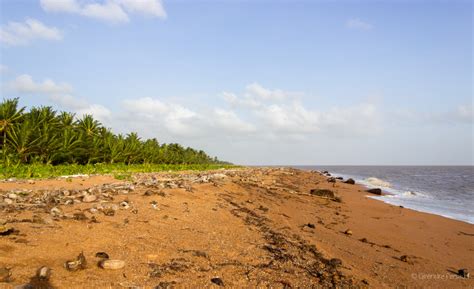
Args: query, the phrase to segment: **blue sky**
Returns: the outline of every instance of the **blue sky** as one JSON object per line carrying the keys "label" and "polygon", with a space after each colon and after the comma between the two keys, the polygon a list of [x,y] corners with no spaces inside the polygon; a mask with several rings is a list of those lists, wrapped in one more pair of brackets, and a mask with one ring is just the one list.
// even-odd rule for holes
{"label": "blue sky", "polygon": [[20,97],[22,104],[28,106],[45,104],[80,114],[91,113],[117,132],[137,131],[143,138],[156,137],[163,142],[177,142],[203,149],[223,159],[243,164],[473,164],[473,150],[472,3],[468,1],[332,1],[179,1],[133,0],[85,1],[77,0],[0,0],[0,31],[1,97]]}

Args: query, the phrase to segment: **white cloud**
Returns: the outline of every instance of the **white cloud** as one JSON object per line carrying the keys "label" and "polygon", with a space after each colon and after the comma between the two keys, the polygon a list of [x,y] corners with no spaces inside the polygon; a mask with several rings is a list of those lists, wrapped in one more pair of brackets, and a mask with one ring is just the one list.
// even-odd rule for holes
{"label": "white cloud", "polygon": [[246,86],[247,95],[250,97],[253,96],[260,98],[264,100],[277,100],[281,101],[289,96],[289,93],[287,93],[281,90],[273,90],[267,89],[261,86],[261,85],[257,83],[253,83]]}
{"label": "white cloud", "polygon": [[35,82],[31,76],[27,74],[24,74],[19,76],[11,82],[10,82],[9,86],[15,91],[21,93],[31,93],[54,94],[59,94],[68,93],[72,92],[72,88],[69,84],[65,83],[56,83],[50,79],[46,79],[42,82]]}
{"label": "white cloud", "polygon": [[112,115],[111,111],[107,108],[99,104],[90,104],[86,107],[75,111],[77,117],[80,117],[87,114],[91,115],[95,118],[104,123],[109,123]]}
{"label": "white cloud", "polygon": [[135,13],[162,18],[166,18],[167,16],[166,12],[160,0],[118,0],[118,4],[119,3],[128,11]]}
{"label": "white cloud", "polygon": [[37,20],[28,18],[24,23],[16,22],[9,22],[7,25],[0,27],[0,42],[10,46],[26,45],[35,40],[62,40],[62,34],[59,29],[53,27],[49,27]]}
{"label": "white cloud", "polygon": [[125,23],[129,22],[129,16],[126,12],[134,13],[138,13],[143,15],[165,19],[167,15],[160,0],[107,0],[103,2],[93,1],[95,2],[81,3],[76,0],[69,0],[65,1],[61,0],[41,0],[40,3],[44,11],[51,12],[60,13],[60,12],[76,14],[104,21],[112,24]]}
{"label": "white cloud", "polygon": [[369,30],[373,29],[373,25],[358,18],[353,18],[348,20],[347,19],[346,26],[347,28],[357,30]]}

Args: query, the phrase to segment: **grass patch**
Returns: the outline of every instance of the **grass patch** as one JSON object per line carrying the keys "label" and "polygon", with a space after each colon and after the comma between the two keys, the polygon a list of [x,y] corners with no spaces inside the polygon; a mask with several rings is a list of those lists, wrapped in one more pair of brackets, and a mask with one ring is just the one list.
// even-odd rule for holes
{"label": "grass patch", "polygon": [[233,165],[213,164],[187,164],[189,165],[179,164],[175,165],[169,164],[134,164],[128,165],[120,163],[121,164],[100,164],[79,165],[75,164],[61,165],[54,165],[36,164],[8,166],[0,165],[0,179],[4,179],[15,178],[20,179],[43,178],[49,178],[62,176],[83,174],[87,175],[98,174],[113,174],[115,178],[124,180],[131,179],[132,173],[147,172],[177,171],[190,170],[204,171],[205,170],[211,170],[223,168],[233,168],[237,167]]}

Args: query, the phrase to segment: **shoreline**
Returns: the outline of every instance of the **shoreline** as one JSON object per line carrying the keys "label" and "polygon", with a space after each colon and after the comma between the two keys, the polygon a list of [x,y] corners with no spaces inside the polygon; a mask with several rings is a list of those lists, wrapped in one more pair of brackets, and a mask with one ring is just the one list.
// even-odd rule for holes
{"label": "shoreline", "polygon": [[[256,168],[252,167],[201,172],[147,173],[133,175],[133,183],[114,179],[110,176],[98,176],[68,180],[52,179],[18,183],[0,183],[0,197],[15,189],[34,189],[19,202],[17,198],[14,204],[25,204],[22,209],[0,204],[1,215],[7,226],[13,227],[18,233],[0,237],[0,266],[10,267],[12,281],[0,284],[0,288],[9,288],[26,283],[40,266],[47,266],[54,270],[50,282],[58,288],[80,288],[77,284],[93,284],[98,287],[123,288],[124,283],[142,288],[153,288],[163,282],[171,282],[178,288],[193,286],[218,288],[211,278],[219,278],[229,287],[268,286],[283,287],[287,284],[294,287],[327,286],[337,285],[358,288],[388,288],[397,286],[443,288],[462,288],[474,286],[474,279],[457,276],[458,269],[474,270],[473,251],[474,225],[440,216],[391,205],[368,197],[363,186],[328,182],[326,178],[318,173],[288,168]],[[125,268],[117,271],[100,269],[95,265],[94,253],[101,251],[126,262]],[[82,250],[88,261],[87,269],[70,273],[63,266],[65,261],[76,257]],[[28,196],[50,195],[60,188],[57,203],[33,208]],[[310,192],[315,188],[332,190],[338,198],[318,197]],[[110,204],[118,207],[113,216],[107,216],[104,207]],[[83,193],[96,196],[93,202],[85,202]],[[55,206],[62,213],[55,215],[50,212]],[[123,201],[129,207],[123,208]]]}
{"label": "shoreline", "polygon": [[[403,194],[409,193],[415,196],[421,193],[416,192],[416,193],[406,188],[402,188],[394,189],[390,183],[387,187],[382,183],[386,183],[384,179],[380,179],[372,176],[371,177],[367,176],[363,177],[345,173],[340,173],[336,171],[328,171],[334,177],[353,178],[357,184],[363,186],[366,190],[375,188],[379,188],[385,193],[380,196],[368,194],[372,199],[380,201],[388,205],[397,206],[403,206],[404,208],[413,210],[418,212],[440,216],[446,218],[463,222],[474,225],[474,219],[470,218],[470,215],[462,214],[450,211],[446,211],[446,209],[435,209],[422,204],[407,204],[411,199],[396,198]],[[413,167],[421,168],[430,167],[458,167],[469,168],[472,166],[410,166]],[[375,181],[380,183],[372,184],[367,180],[371,178],[376,180]],[[442,203],[442,200],[436,200],[436,203]],[[372,166],[375,167],[385,167],[383,166]],[[408,166],[398,166],[404,168]],[[422,196],[427,193],[422,192]],[[347,168],[351,166],[343,166]],[[361,167],[362,166],[353,166],[354,167]],[[385,166],[388,167],[395,167],[393,166]],[[327,167],[331,169],[331,166]],[[389,198],[393,196],[393,199]],[[308,168],[311,169],[310,165]]]}

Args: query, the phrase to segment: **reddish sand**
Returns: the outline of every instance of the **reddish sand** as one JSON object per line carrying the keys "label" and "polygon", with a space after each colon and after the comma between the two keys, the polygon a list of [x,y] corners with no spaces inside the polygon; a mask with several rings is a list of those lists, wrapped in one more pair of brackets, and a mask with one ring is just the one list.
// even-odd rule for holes
{"label": "reddish sand", "polygon": [[[0,206],[0,218],[15,232],[0,237],[0,267],[10,268],[11,276],[9,282],[0,283],[0,288],[8,288],[27,283],[39,267],[47,266],[53,270],[48,284],[54,288],[156,288],[167,288],[167,284],[179,288],[217,287],[211,278],[220,278],[225,287],[236,288],[248,287],[299,288],[332,286],[362,288],[474,288],[474,280],[456,276],[458,269],[465,268],[474,272],[474,225],[386,204],[367,197],[362,186],[340,183],[328,183],[325,177],[316,173],[287,169],[244,168],[244,169],[201,173],[210,176],[210,182],[197,183],[195,173],[171,174],[144,174],[135,176],[135,189],[129,193],[116,191],[106,196],[96,193],[100,197],[92,203],[53,204],[51,198],[44,202],[44,207],[34,205],[32,196],[44,196],[54,189],[83,191],[92,186],[122,182],[107,176],[98,176],[70,181],[62,180],[41,180],[31,184],[24,182],[0,182],[0,196],[6,196],[11,189],[32,189],[30,196],[13,204]],[[111,258],[126,261],[125,268],[117,270],[105,270],[97,267],[96,252],[107,252]],[[119,204],[126,199],[130,208],[117,210],[114,216],[107,216],[101,212],[91,213],[89,209],[100,203]],[[63,266],[65,261],[73,259],[83,251],[88,263],[84,270],[69,272]],[[311,195],[310,189],[325,188],[333,190],[342,202]],[[50,209],[55,206],[64,212],[61,217],[51,217]],[[76,220],[72,214],[83,212],[87,220]],[[160,183],[172,183],[171,188],[160,189]],[[408,263],[399,259],[404,255],[408,255]],[[348,229],[352,230],[352,235],[343,233]],[[144,197],[146,190],[153,195]]]}

